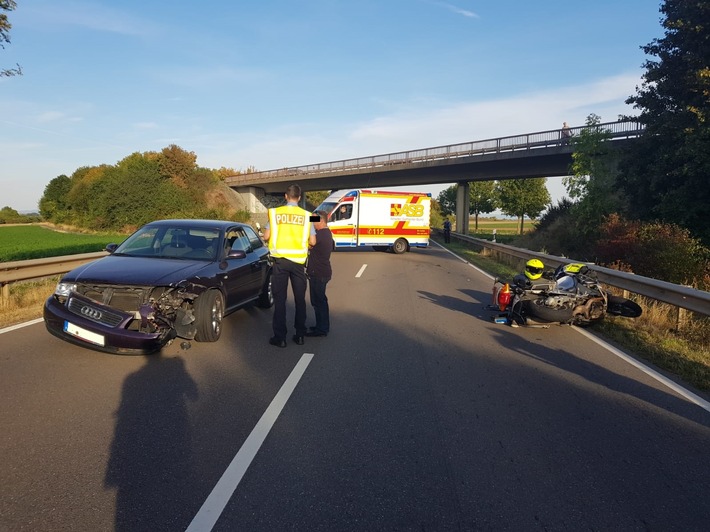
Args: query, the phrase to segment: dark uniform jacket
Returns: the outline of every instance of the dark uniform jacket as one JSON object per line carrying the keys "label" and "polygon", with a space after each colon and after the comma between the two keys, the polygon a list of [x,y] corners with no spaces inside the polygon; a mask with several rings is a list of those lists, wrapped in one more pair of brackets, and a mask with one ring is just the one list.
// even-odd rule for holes
{"label": "dark uniform jacket", "polygon": [[316,244],[310,249],[307,264],[307,273],[309,277],[323,279],[330,279],[332,276],[332,270],[330,262],[330,257],[333,246],[333,241],[332,234],[329,228],[325,228],[316,230]]}

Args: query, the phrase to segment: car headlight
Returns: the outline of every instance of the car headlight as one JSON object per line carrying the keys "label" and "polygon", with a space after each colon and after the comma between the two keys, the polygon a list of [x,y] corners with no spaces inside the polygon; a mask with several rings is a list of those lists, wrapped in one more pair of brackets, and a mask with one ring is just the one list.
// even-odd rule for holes
{"label": "car headlight", "polygon": [[69,283],[59,282],[56,287],[54,294],[58,297],[68,297],[72,291],[74,291],[77,285],[73,283]]}

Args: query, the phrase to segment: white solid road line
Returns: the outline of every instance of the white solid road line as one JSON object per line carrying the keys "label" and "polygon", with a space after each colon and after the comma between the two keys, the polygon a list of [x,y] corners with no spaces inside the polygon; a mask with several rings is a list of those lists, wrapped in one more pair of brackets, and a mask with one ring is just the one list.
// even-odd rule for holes
{"label": "white solid road line", "polygon": [[313,357],[313,353],[304,353],[299,361],[236,455],[219,480],[186,530],[186,532],[210,532],[223,511],[246,471],[268,434]]}
{"label": "white solid road line", "polygon": [[37,318],[37,319],[7,327],[7,328],[0,329],[0,334],[6,333],[15,330],[31,325],[38,323],[43,322],[43,318]]}
{"label": "white solid road line", "polygon": [[358,272],[355,277],[357,278],[361,277],[361,276],[365,270],[367,266],[367,264],[363,264],[363,265]]}
{"label": "white solid road line", "polygon": [[458,259],[477,271],[483,275],[491,279],[492,281],[495,277],[489,274],[481,269],[475,265],[471,263],[464,258],[458,255],[454,252],[443,246],[437,242],[432,242],[443,250],[449,253]]}

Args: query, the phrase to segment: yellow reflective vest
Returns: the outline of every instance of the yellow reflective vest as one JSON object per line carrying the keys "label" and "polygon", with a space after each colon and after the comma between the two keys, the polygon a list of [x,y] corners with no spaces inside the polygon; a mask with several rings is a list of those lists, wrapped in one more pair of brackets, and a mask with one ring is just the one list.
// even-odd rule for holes
{"label": "yellow reflective vest", "polygon": [[310,212],[294,205],[286,205],[278,208],[269,209],[269,226],[270,232],[269,249],[273,257],[280,258],[285,258],[300,264],[305,264],[308,253],[308,243],[311,227]]}

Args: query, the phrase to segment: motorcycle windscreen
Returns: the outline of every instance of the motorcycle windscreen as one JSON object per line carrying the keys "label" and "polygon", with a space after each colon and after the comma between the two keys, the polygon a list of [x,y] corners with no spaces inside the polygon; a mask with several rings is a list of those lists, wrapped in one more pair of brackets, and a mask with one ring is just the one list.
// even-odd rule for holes
{"label": "motorcycle windscreen", "polygon": [[556,289],[560,291],[575,292],[576,282],[575,278],[570,276],[563,276],[556,281]]}

